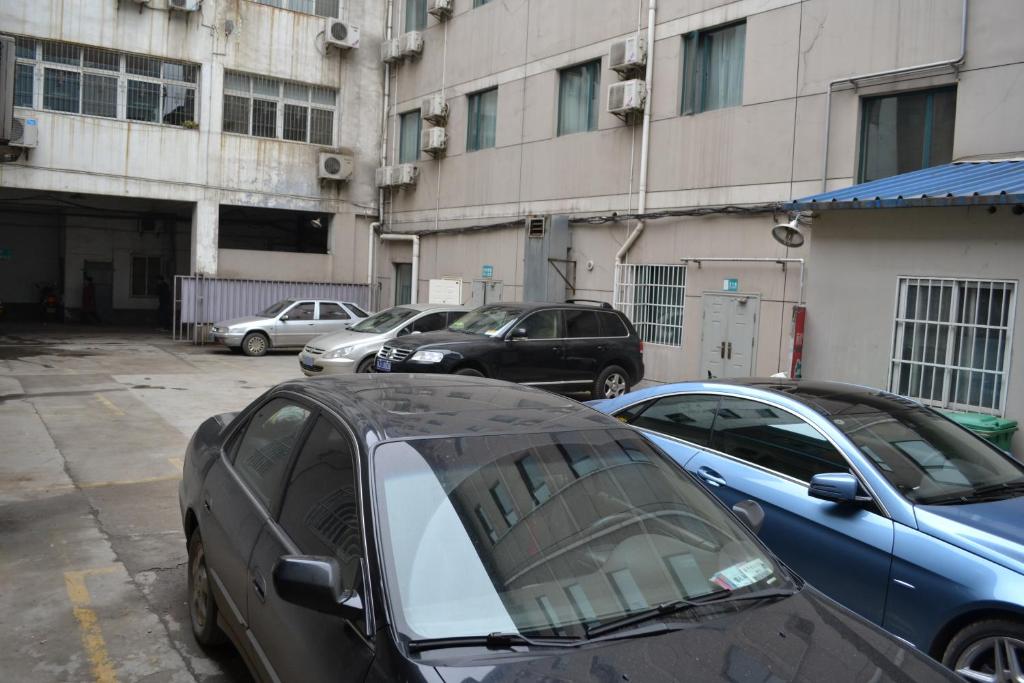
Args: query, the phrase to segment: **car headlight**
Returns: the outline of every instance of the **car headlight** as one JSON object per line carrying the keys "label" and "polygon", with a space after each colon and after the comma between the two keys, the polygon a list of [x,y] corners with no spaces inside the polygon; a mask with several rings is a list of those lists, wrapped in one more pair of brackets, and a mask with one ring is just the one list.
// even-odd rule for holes
{"label": "car headlight", "polygon": [[410,360],[413,362],[430,363],[438,363],[442,361],[444,357],[444,353],[440,351],[417,351]]}
{"label": "car headlight", "polygon": [[350,346],[346,347],[342,347],[327,352],[321,357],[326,360],[340,358],[346,356],[351,351],[353,347]]}
{"label": "car headlight", "polygon": [[224,327],[215,326],[211,329],[216,333],[222,333],[227,332],[228,328]]}

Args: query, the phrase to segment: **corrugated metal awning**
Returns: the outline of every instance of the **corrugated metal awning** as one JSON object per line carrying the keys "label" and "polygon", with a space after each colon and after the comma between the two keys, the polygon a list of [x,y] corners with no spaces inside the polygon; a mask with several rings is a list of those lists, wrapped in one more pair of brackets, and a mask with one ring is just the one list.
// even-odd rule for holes
{"label": "corrugated metal awning", "polygon": [[927,207],[1010,204],[1024,204],[1024,159],[957,162],[890,177],[796,200],[786,206],[793,210],[812,210],[880,208]]}

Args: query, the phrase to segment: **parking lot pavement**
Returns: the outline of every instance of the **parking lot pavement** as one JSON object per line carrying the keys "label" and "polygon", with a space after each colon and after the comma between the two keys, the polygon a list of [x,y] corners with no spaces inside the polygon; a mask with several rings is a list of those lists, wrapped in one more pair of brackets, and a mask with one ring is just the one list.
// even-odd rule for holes
{"label": "parking lot pavement", "polygon": [[12,681],[168,681],[249,681],[244,665],[230,647],[208,656],[191,639],[186,600],[186,551],[176,499],[184,449],[194,429],[209,415],[242,408],[268,386],[299,375],[293,352],[283,352],[256,359],[237,356],[217,346],[197,347],[172,341],[159,333],[64,326],[28,327],[0,325],[0,640],[0,679]]}

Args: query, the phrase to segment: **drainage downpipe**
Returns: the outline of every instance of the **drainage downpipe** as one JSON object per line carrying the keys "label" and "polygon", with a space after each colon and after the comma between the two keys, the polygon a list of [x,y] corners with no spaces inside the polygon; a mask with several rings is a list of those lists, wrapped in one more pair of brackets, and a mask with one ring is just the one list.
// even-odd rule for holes
{"label": "drainage downpipe", "polygon": [[642,216],[646,213],[648,174],[648,164],[650,144],[650,132],[652,109],[652,92],[654,61],[654,46],[657,0],[649,0],[647,36],[647,59],[645,75],[647,94],[644,108],[640,163],[641,167],[638,191],[638,213],[641,217],[632,231],[616,254],[615,259],[616,266],[623,263],[628,253],[645,228],[645,222]]}
{"label": "drainage downpipe", "polygon": [[956,67],[964,63],[966,55],[968,18],[968,0],[963,0],[960,53],[958,57],[953,59],[865,74],[844,77],[830,81],[827,88],[826,99],[825,124],[821,192],[825,193],[827,189],[831,111],[831,100],[834,87],[841,84],[884,77],[901,75],[945,67]]}
{"label": "drainage downpipe", "polygon": [[[369,225],[368,246],[367,280],[370,290],[370,306],[380,305],[375,300],[375,257],[376,235],[382,228],[384,217],[384,204],[385,192],[384,188],[378,188],[378,205],[377,220]],[[389,122],[389,105],[391,72],[389,63],[384,64],[384,74],[382,106],[380,160],[379,166],[386,166]],[[388,41],[392,39],[393,21],[393,0],[388,2],[385,39]]]}
{"label": "drainage downpipe", "polygon": [[411,285],[411,303],[418,303],[418,284],[420,253],[420,239],[419,235],[409,234],[381,233],[380,239],[386,241],[412,241],[412,262]]}

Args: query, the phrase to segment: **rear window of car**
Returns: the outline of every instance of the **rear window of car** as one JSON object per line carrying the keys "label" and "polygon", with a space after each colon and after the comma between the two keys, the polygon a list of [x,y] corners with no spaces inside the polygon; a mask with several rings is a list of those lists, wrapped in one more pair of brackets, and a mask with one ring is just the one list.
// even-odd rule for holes
{"label": "rear window of car", "polygon": [[583,310],[564,310],[564,317],[566,332],[566,336],[570,338],[591,338],[601,336],[599,319],[597,313],[593,311]]}
{"label": "rear window of car", "polygon": [[602,336],[609,337],[625,337],[630,335],[622,320],[617,314],[609,312],[597,312],[600,319],[602,331]]}

